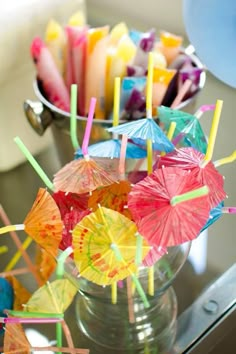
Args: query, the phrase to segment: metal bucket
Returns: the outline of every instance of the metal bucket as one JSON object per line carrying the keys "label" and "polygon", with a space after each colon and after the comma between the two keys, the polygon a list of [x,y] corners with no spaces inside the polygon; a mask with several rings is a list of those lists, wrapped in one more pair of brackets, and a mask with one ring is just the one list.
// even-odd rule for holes
{"label": "metal bucket", "polygon": [[[25,114],[32,127],[38,134],[42,136],[47,128],[50,126],[52,130],[53,138],[60,163],[64,165],[73,159],[74,152],[70,136],[70,114],[57,108],[53,105],[44,97],[41,89],[37,81],[34,81],[33,86],[34,91],[39,101],[24,100],[24,108]],[[105,129],[112,126],[112,120],[105,120],[95,119],[92,128],[90,140],[90,144],[111,138],[111,136]],[[196,109],[196,100],[197,96],[204,87],[206,79],[206,75],[204,71],[202,71],[198,91],[190,98],[182,102],[177,108],[178,109],[185,111],[189,113],[194,113]],[[77,116],[77,134],[79,142],[82,142],[86,123],[86,117]],[[197,57],[193,54],[188,54],[192,61],[197,67],[202,69],[203,65]],[[125,122],[120,119],[120,123]]]}

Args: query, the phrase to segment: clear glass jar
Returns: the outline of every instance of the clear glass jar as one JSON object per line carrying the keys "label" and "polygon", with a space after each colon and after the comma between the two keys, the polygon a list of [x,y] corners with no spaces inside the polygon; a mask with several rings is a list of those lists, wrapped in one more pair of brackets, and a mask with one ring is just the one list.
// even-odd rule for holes
{"label": "clear glass jar", "polygon": [[[123,286],[118,287],[117,294],[117,303],[112,305],[111,298],[111,286],[102,287],[90,282],[83,278],[74,279],[78,286],[79,292],[75,304],[77,321],[80,331],[83,333],[86,340],[83,344],[90,349],[90,354],[111,353],[143,354],[166,353],[171,349],[175,340],[176,333],[177,301],[175,293],[171,286],[172,282],[182,267],[185,262],[189,252],[191,244],[189,244],[169,248],[168,253],[161,258],[154,266],[154,296],[147,295],[150,307],[146,309],[137,291],[133,292],[132,301],[134,320],[132,324],[130,321],[128,308],[127,291],[127,284],[125,279],[122,283]],[[143,267],[139,269],[139,279],[146,294],[148,294],[148,269]],[[71,276],[73,272],[71,268],[69,276]]]}

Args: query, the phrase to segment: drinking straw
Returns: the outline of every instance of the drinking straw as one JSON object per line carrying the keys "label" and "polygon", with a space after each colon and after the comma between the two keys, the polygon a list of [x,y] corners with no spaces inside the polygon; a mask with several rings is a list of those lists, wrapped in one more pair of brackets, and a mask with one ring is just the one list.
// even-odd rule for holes
{"label": "drinking straw", "polygon": [[200,118],[203,114],[205,112],[210,111],[215,109],[215,105],[211,104],[212,105],[208,104],[210,105],[204,105],[200,106],[198,110],[194,113],[194,115],[197,119],[201,119]]}
{"label": "drinking straw", "polygon": [[[36,352],[40,351],[55,352],[59,352],[68,353],[85,354],[89,354],[89,350],[87,349],[68,348],[64,347],[60,347],[60,348],[53,346],[48,346],[46,347],[30,347],[30,350]],[[7,352],[5,351],[4,350],[4,354],[19,354],[19,349],[15,349],[17,350],[12,350]]]}
{"label": "drinking straw", "polygon": [[212,158],[217,133],[220,119],[223,103],[223,101],[221,100],[217,100],[216,103],[213,119],[208,142],[207,150],[205,156],[201,165],[202,168],[206,166],[207,164]]}
{"label": "drinking straw", "polygon": [[8,252],[8,247],[6,246],[0,246],[0,254],[4,254],[4,253]]}
{"label": "drinking straw", "polygon": [[174,206],[179,203],[197,198],[208,194],[209,193],[209,189],[207,186],[203,186],[203,187],[198,188],[189,192],[183,193],[184,194],[174,196],[170,201],[170,203],[173,207]]}
{"label": "drinking straw", "polygon": [[22,311],[12,310],[6,309],[8,310],[4,310],[4,313],[11,316],[27,318],[56,318],[63,319],[64,317],[64,315],[63,314],[55,313],[44,313],[38,312]]}
{"label": "drinking straw", "polygon": [[114,95],[113,112],[113,127],[118,126],[119,122],[120,100],[120,77],[116,77],[114,81]]}
{"label": "drinking straw", "polygon": [[213,163],[215,167],[218,167],[223,165],[229,163],[233,162],[236,158],[236,149],[232,154],[224,158],[218,160]]}
{"label": "drinking straw", "polygon": [[112,283],[111,286],[111,294],[112,304],[116,304],[117,302],[117,283],[116,281]]}
{"label": "drinking straw", "polygon": [[0,317],[0,323],[10,323],[14,324],[15,323],[34,324],[51,323],[56,323],[61,322],[64,320],[61,318],[54,318],[50,317],[40,318],[32,318],[14,317]]}
{"label": "drinking straw", "polygon": [[92,125],[94,113],[95,111],[96,102],[96,98],[92,97],[90,101],[90,104],[88,116],[86,126],[85,132],[82,145],[82,149],[83,155],[87,157],[88,155],[88,150],[89,140],[91,132]]}
{"label": "drinking straw", "polygon": [[[153,79],[153,74],[154,62],[153,53],[149,51],[148,60],[148,66],[147,79],[146,100],[146,112],[147,118],[152,119],[152,99]],[[151,139],[147,139],[147,169],[148,175],[152,173],[153,167],[153,158],[152,141]],[[150,266],[148,275],[149,279],[148,284],[149,284],[153,283],[153,285],[148,288],[149,295],[153,295],[152,289],[154,288],[154,282],[153,271],[151,270],[152,266],[151,268]]]}
{"label": "drinking straw", "polygon": [[182,101],[184,97],[188,91],[192,84],[192,81],[188,79],[184,82],[184,84],[183,85],[178,92],[178,93],[171,105],[170,108],[176,108]]}
{"label": "drinking straw", "polygon": [[130,277],[127,277],[126,281],[127,289],[128,308],[129,320],[130,323],[135,323],[134,308],[133,298],[132,293],[132,282]]}
{"label": "drinking straw", "polygon": [[135,263],[137,266],[141,264],[142,262],[142,249],[143,239],[141,235],[138,232],[135,234],[136,238],[136,248]]}
{"label": "drinking straw", "polygon": [[73,147],[75,151],[80,147],[77,136],[77,86],[76,84],[72,84],[71,86],[71,90],[70,109],[70,134]]}
{"label": "drinking straw", "polygon": [[30,163],[42,180],[48,188],[52,191],[54,190],[53,184],[35,159],[27,148],[22,141],[17,135],[14,139],[15,142],[18,146],[24,155]]}
{"label": "drinking straw", "polygon": [[124,134],[122,136],[121,145],[120,156],[118,169],[120,178],[120,180],[124,180],[125,178],[125,164],[126,150],[127,148],[128,136]]}
{"label": "drinking straw", "polygon": [[[171,141],[173,137],[176,127],[176,122],[172,121],[174,122],[171,122],[169,129],[167,133],[167,138]],[[162,151],[160,155],[163,156],[166,154],[165,151]]]}
{"label": "drinking straw", "polygon": [[149,52],[148,59],[148,69],[147,78],[146,97],[146,112],[147,118],[152,118],[152,95],[153,77],[153,67],[154,63],[153,54],[152,52]]}
{"label": "drinking straw", "polygon": [[[33,239],[29,237],[27,237],[21,246],[21,247],[14,255],[4,270],[5,271],[9,271],[13,268],[20,258],[22,256],[23,256],[22,250],[27,254],[25,251],[29,246],[32,243]],[[28,255],[27,256],[27,260],[28,262],[28,257],[30,262],[30,263],[27,262],[28,268],[29,266],[29,269],[35,277],[40,284],[42,285],[42,282],[40,278],[35,270],[35,266],[33,265]],[[15,231],[11,231],[10,234],[13,232]]]}
{"label": "drinking straw", "polygon": [[150,266],[148,269],[148,289],[149,295],[154,296],[154,266]]}
{"label": "drinking straw", "polygon": [[[147,298],[145,293],[138,279],[134,273],[129,270],[129,267],[128,270],[134,283],[135,283],[136,288],[146,308],[150,307],[150,305]],[[126,263],[123,258],[118,247],[115,243],[112,243],[111,246],[110,246],[114,253],[117,260],[124,263],[126,266]]]}
{"label": "drinking straw", "polygon": [[29,269],[25,267],[21,268],[20,268],[13,270],[12,270],[5,272],[5,271],[0,273],[0,277],[4,277],[11,276],[19,275],[29,273]]}
{"label": "drinking straw", "polygon": [[[72,247],[68,247],[58,256],[57,261],[56,275],[57,279],[62,279],[64,274],[64,264],[66,259],[73,251]],[[62,324],[60,323],[56,323],[56,330],[57,346],[60,347],[62,346]],[[48,283],[49,287],[49,290],[52,296],[52,299],[54,299],[54,295],[52,291],[51,290],[50,283]],[[56,307],[57,307],[57,303],[58,302],[54,301]]]}

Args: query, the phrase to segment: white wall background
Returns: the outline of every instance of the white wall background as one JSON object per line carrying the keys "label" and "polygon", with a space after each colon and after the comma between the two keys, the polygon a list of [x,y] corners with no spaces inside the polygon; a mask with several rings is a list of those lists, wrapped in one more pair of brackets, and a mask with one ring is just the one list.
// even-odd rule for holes
{"label": "white wall background", "polygon": [[[177,34],[184,35],[187,41],[182,14],[182,0],[146,0],[142,1],[132,0],[87,0],[87,10],[89,23],[98,25],[106,23],[112,25],[122,21],[126,22],[129,28],[136,28],[142,30],[147,30],[154,27],[158,30],[164,29]],[[213,159],[215,160],[228,155],[236,148],[236,91],[215,79],[210,73],[207,73],[207,82],[205,87],[198,99],[198,104],[212,104],[218,99],[222,99],[224,103]],[[208,247],[208,262],[210,266],[221,272],[225,270],[235,262],[236,258],[236,215],[222,215],[224,216],[209,228]],[[225,189],[229,197],[224,204],[229,205],[236,206],[236,163],[223,166],[220,171],[225,177]],[[202,124],[206,134],[209,133],[211,122],[211,114],[206,114],[202,119]]]}

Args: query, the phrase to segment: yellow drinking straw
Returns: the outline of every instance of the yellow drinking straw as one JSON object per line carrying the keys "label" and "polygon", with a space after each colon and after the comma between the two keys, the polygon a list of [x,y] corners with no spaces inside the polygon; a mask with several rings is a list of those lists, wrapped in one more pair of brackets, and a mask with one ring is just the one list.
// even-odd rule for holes
{"label": "yellow drinking straw", "polygon": [[8,247],[6,246],[0,246],[0,254],[2,254],[8,252]]}
{"label": "yellow drinking straw", "polygon": [[[14,255],[4,270],[4,272],[6,272],[12,270],[17,263],[18,261],[22,256],[22,251],[20,250],[18,250]],[[33,240],[33,239],[29,237],[28,236],[22,244],[22,249],[25,250],[29,247]]]}
{"label": "yellow drinking straw", "polygon": [[117,282],[113,282],[111,285],[111,296],[112,304],[116,304],[117,302]]}
{"label": "yellow drinking straw", "polygon": [[[171,141],[174,135],[174,134],[176,127],[176,122],[171,122],[167,135],[167,138]],[[166,154],[165,151],[162,151],[160,155],[163,156]]]}
{"label": "yellow drinking straw", "polygon": [[[146,112],[147,118],[152,119],[152,98],[153,76],[153,65],[154,67],[153,53],[149,51],[148,62],[147,84],[146,91]],[[148,175],[152,173],[153,152],[152,149],[152,141],[151,139],[147,139],[147,169]],[[154,268],[155,267],[151,266],[148,271],[148,291],[149,295],[153,296],[154,294]]]}
{"label": "yellow drinking straw", "polygon": [[120,106],[120,77],[116,77],[114,81],[114,96],[113,113],[113,127],[118,126],[119,122]]}
{"label": "yellow drinking straw", "polygon": [[236,149],[232,154],[224,158],[218,160],[214,162],[214,166],[217,167],[218,167],[225,164],[233,162],[235,159],[236,161]]}
{"label": "yellow drinking straw", "polygon": [[217,133],[220,119],[221,111],[222,111],[223,101],[221,100],[217,100],[216,104],[211,128],[209,137],[207,150],[205,156],[201,165],[202,168],[205,167],[212,158]]}

